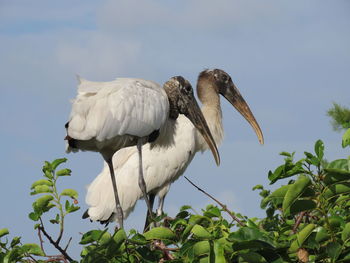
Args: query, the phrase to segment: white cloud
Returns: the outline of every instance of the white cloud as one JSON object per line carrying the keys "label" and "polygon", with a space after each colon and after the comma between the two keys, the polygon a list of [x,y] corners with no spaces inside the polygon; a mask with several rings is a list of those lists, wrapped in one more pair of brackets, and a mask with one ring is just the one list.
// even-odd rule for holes
{"label": "white cloud", "polygon": [[107,0],[102,7],[98,10],[97,23],[102,30],[106,29],[113,30],[139,29],[141,27],[156,27],[168,29],[168,30],[176,28],[201,30],[206,31],[220,27],[229,28],[238,24],[247,23],[259,23],[259,20],[264,19],[274,21],[281,18],[281,9],[285,9],[288,4],[274,1],[241,1],[219,0],[214,2],[210,0],[201,0],[179,1],[175,3],[153,0],[146,0],[142,1],[132,0],[127,1],[125,0],[119,1]]}
{"label": "white cloud", "polygon": [[57,59],[62,66],[66,67],[73,72],[80,74],[89,78],[93,77],[102,78],[112,78],[126,75],[131,71],[131,67],[138,63],[138,59],[141,48],[140,43],[129,40],[120,38],[117,36],[112,36],[111,35],[96,33],[88,33],[80,36],[76,36],[70,40],[62,42],[57,46]]}
{"label": "white cloud", "polygon": [[94,11],[98,5],[95,1],[83,0],[85,1],[56,1],[36,0],[34,5],[32,1],[14,0],[2,0],[0,3],[0,21],[5,22],[20,22],[27,21],[25,22],[34,21],[51,21],[49,22],[58,21],[77,21],[89,15],[92,15]]}
{"label": "white cloud", "polygon": [[136,27],[154,25],[161,25],[171,17],[169,13],[169,9],[165,8],[164,3],[158,1],[152,0],[145,0],[141,1],[133,0],[120,0],[122,1],[107,0],[97,12],[97,23],[102,30],[107,29],[113,29],[117,28],[122,29],[126,29]]}

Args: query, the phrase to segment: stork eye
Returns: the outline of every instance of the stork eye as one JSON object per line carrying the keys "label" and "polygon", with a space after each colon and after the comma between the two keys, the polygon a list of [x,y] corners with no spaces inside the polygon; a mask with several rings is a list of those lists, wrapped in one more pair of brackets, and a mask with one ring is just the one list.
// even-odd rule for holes
{"label": "stork eye", "polygon": [[185,89],[186,93],[191,93],[192,91],[192,87],[190,86],[184,86],[184,91]]}

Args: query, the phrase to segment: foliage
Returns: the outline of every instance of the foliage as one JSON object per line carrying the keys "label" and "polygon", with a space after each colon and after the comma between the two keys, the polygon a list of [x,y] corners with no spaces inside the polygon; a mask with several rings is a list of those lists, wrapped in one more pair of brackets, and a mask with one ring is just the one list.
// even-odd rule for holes
{"label": "foliage", "polygon": [[347,131],[343,134],[342,141],[342,145],[344,149],[346,146],[350,146],[350,109],[347,108],[339,105],[340,104],[334,103],[332,108],[328,110],[327,114],[332,118],[331,122],[334,130],[338,131],[342,130],[346,130]]}
{"label": "foliage", "polygon": [[261,194],[263,198],[261,202],[261,208],[265,209],[267,216],[259,222],[259,226],[270,233],[275,233],[273,240],[279,244],[279,251],[283,251],[285,261],[290,262],[296,262],[300,254],[307,255],[309,262],[348,262],[350,258],[350,215],[349,211],[350,203],[350,159],[340,159],[328,163],[323,160],[324,150],[323,142],[319,140],[315,145],[315,153],[304,152],[305,158],[297,161],[293,160],[294,154],[284,152],[280,154],[285,156],[284,164],[269,172],[270,185],[284,178],[289,178],[288,183],[271,192],[262,189]]}
{"label": "foliage", "polygon": [[[61,248],[60,243],[63,235],[65,218],[68,214],[76,211],[80,208],[75,205],[78,195],[76,191],[72,189],[65,189],[61,192],[58,191],[57,186],[58,179],[62,177],[71,175],[71,170],[66,168],[56,171],[59,166],[68,160],[64,158],[60,159],[57,159],[50,163],[46,161],[43,167],[43,178],[34,182],[31,187],[30,195],[40,195],[32,204],[33,211],[29,213],[29,218],[37,223],[33,226],[38,232],[40,245],[36,244],[22,244],[19,237],[14,237],[10,243],[7,239],[5,242],[0,242],[1,249],[0,252],[0,262],[10,263],[15,262],[64,262],[71,259],[66,252],[68,244],[65,249]],[[55,240],[48,234],[44,226],[43,219],[43,215],[50,215],[52,214],[47,212],[56,210],[54,218],[48,220],[50,223],[59,225],[59,233],[57,239]],[[48,239],[50,243],[63,254],[59,256],[50,256],[45,253],[42,238],[41,239],[42,234]],[[6,236],[10,232],[6,229],[0,229],[0,238]],[[38,256],[45,259],[37,259]],[[70,198],[72,202],[68,200]]]}
{"label": "foliage", "polygon": [[[165,215],[156,218],[150,230],[144,233],[139,233],[135,230],[130,230],[127,234],[122,228],[110,232],[108,228],[88,231],[82,235],[80,243],[82,247],[80,262],[87,263],[102,262],[190,262],[199,263],[204,262],[271,263],[294,262],[350,262],[350,157],[327,162],[324,156],[324,143],[319,139],[315,144],[313,153],[304,152],[304,158],[295,161],[295,153],[282,152],[280,155],[284,157],[283,163],[275,169],[268,172],[267,176],[271,186],[277,182],[284,183],[273,190],[266,189],[261,185],[254,186],[253,190],[258,190],[262,199],[259,206],[267,213],[265,218],[251,218],[229,211],[227,207],[196,186],[201,191],[211,197],[220,207],[209,205],[198,214],[189,206],[183,206],[173,219]],[[63,158],[45,163],[43,167],[43,178],[34,182],[31,187],[31,194],[40,196],[32,203],[33,210],[28,217],[35,222],[34,228],[39,232],[39,244],[22,244],[21,237],[14,237],[10,242],[8,229],[0,229],[0,262],[76,262],[69,255],[67,251],[69,243],[63,249],[61,244],[66,216],[80,208],[76,204],[77,192],[71,188],[59,192],[57,188],[58,179],[71,175],[70,169],[56,169],[67,160]],[[45,253],[43,244],[42,235],[62,254],[55,256],[50,256]],[[46,221],[59,228],[58,238],[54,239],[43,226]]]}
{"label": "foliage", "polygon": [[269,172],[268,177],[271,184],[283,179],[288,180],[286,185],[281,186],[273,191],[264,189],[261,185],[255,186],[254,190],[259,190],[262,197],[261,206],[266,212],[266,218],[260,219],[246,217],[239,215],[240,221],[226,219],[224,210],[212,205],[207,206],[200,215],[191,213],[191,207],[185,205],[173,219],[165,218],[160,227],[156,227],[143,234],[131,231],[128,236],[121,230],[112,236],[105,231],[93,231],[85,234],[81,243],[85,245],[82,255],[82,262],[95,262],[96,258],[104,260],[100,262],[159,262],[166,259],[170,262],[275,262],[350,262],[350,180],[349,159],[340,159],[328,163],[324,161],[324,144],[320,140],[315,143],[314,153],[305,152],[305,158],[294,162],[294,153],[283,152],[284,164]]}
{"label": "foliage", "polygon": [[5,242],[4,239],[9,233],[8,229],[4,228],[5,229],[0,229],[0,262],[5,262],[3,263],[12,262],[22,262],[22,259],[27,258],[31,258],[34,256],[44,256],[44,254],[42,250],[39,245],[35,244],[22,244],[21,239],[21,237],[14,237],[10,242],[7,238]]}
{"label": "foliage", "polygon": [[340,105],[336,103],[333,103],[333,107],[327,111],[327,115],[332,118],[331,122],[333,129],[337,131],[350,128],[350,109]]}

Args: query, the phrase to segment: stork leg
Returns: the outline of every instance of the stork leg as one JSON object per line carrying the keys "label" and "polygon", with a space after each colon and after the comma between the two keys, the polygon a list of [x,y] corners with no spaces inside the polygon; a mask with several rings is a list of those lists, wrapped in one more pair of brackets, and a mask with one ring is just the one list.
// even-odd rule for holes
{"label": "stork leg", "polygon": [[165,195],[161,197],[160,196],[157,210],[157,214],[155,215],[160,216],[163,214],[163,209],[165,197]]}
{"label": "stork leg", "polygon": [[112,158],[107,158],[106,161],[109,167],[111,177],[114,193],[115,200],[116,206],[117,218],[119,225],[120,228],[123,228],[123,211],[120,204],[117,188],[116,182],[113,165]]}
{"label": "stork leg", "polygon": [[151,219],[152,217],[152,207],[148,197],[147,194],[146,186],[143,174],[142,155],[142,150],[143,138],[139,138],[138,141],[137,146],[139,157],[139,176],[138,183],[141,190],[143,194],[143,196],[146,202]]}
{"label": "stork leg", "polygon": [[[152,215],[150,215],[149,210],[147,210],[146,221],[145,220],[144,232],[148,230],[150,227],[151,221],[150,219]],[[152,210],[153,208],[153,206],[155,198],[155,194],[149,194],[149,199]]]}

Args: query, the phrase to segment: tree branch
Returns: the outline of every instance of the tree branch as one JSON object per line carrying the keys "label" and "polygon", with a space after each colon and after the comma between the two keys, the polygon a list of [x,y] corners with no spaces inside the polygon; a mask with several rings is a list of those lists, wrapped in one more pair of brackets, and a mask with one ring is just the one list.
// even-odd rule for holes
{"label": "tree branch", "polygon": [[38,228],[47,238],[54,247],[61,252],[63,256],[71,262],[74,261],[66,252],[65,250],[61,248],[57,242],[55,242],[42,226],[39,226]]}
{"label": "tree branch", "polygon": [[40,229],[38,227],[38,233],[40,244],[40,246],[45,255],[46,255],[46,252],[45,252],[43,244],[44,242],[42,238]]}
{"label": "tree branch", "polygon": [[241,226],[245,226],[245,224],[241,221],[228,209],[226,205],[222,203],[212,196],[202,189],[200,188],[196,185],[190,180],[185,176],[184,176],[187,181],[200,191],[206,195],[213,200],[222,207],[222,209],[226,211],[232,218],[235,221]]}
{"label": "tree branch", "polygon": [[306,212],[304,210],[303,212],[299,212],[301,213],[299,214],[297,219],[295,225],[294,225],[292,230],[294,234],[297,232],[297,229],[301,222],[303,217],[304,217],[304,216]]}

